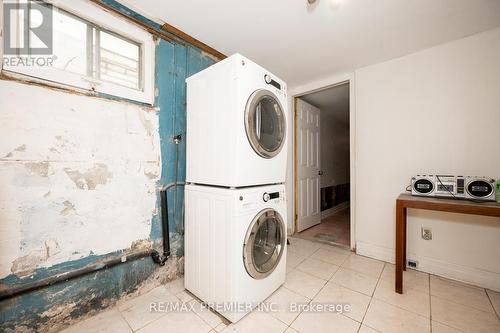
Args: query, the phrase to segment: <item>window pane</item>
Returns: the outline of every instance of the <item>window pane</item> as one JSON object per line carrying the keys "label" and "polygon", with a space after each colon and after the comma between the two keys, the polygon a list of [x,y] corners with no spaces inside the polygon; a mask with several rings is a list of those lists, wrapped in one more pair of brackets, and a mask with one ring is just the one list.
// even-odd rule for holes
{"label": "window pane", "polygon": [[86,23],[58,10],[54,6],[53,19],[53,40],[54,54],[56,58],[52,65],[56,68],[75,73],[85,75],[87,70],[86,42],[87,32],[87,27]]}
{"label": "window pane", "polygon": [[140,49],[139,45],[133,43],[106,32],[100,30],[100,62],[99,66],[100,70],[100,79],[132,88],[139,89],[140,87],[139,65],[140,63],[139,59]]}

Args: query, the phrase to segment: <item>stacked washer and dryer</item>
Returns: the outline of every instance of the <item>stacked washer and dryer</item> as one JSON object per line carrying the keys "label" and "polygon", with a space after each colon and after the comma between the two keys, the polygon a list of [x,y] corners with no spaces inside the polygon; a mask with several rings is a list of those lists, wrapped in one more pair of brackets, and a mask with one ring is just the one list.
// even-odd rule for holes
{"label": "stacked washer and dryer", "polygon": [[286,211],[285,186],[287,151],[286,147],[287,103],[286,85],[283,81],[243,56],[235,54],[188,78],[187,83],[187,113],[185,219],[185,288],[232,322],[236,322],[275,291],[285,281],[286,267]]}

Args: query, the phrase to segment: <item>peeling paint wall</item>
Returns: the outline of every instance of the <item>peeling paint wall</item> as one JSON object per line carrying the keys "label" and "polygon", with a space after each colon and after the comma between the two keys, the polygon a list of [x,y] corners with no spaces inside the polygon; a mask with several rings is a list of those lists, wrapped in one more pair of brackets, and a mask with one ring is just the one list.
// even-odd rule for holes
{"label": "peeling paint wall", "polygon": [[[186,144],[185,140],[186,134],[186,86],[185,79],[191,75],[198,72],[215,63],[212,57],[193,47],[181,45],[160,40],[157,50],[157,58],[156,80],[159,93],[156,102],[160,109],[159,120],[161,143],[161,154],[163,158],[160,185],[166,185],[175,182],[176,173],[177,169],[177,182],[185,182]],[[169,205],[169,225],[172,233],[182,236],[182,226],[184,198],[184,187],[180,186],[175,189],[171,189],[167,194]],[[173,136],[182,135],[182,140],[177,148],[173,140]],[[172,247],[178,250],[180,256],[183,251],[182,244]],[[178,163],[175,162],[178,153]],[[176,196],[174,201],[174,191]],[[182,243],[182,238],[178,241]]]}
{"label": "peeling paint wall", "polygon": [[[161,251],[161,227],[159,207],[159,189],[175,180],[183,182],[185,178],[185,139],[186,121],[185,78],[213,64],[216,60],[195,47],[159,40],[156,48],[155,83],[157,96],[154,107],[146,107],[109,96],[97,98],[9,80],[0,80],[0,290],[54,276],[121,256],[130,251],[154,247]],[[112,304],[125,295],[137,293],[183,274],[183,185],[168,191],[170,232],[172,256],[161,269],[148,258],[133,261],[11,298],[0,302],[0,331],[55,331]],[[156,29],[161,27],[113,0],[102,1]],[[183,138],[178,148],[171,138],[180,133]]]}
{"label": "peeling paint wall", "polygon": [[155,185],[160,173],[160,150],[157,111],[136,105],[77,95],[9,81],[0,81],[0,122],[2,126],[0,137],[0,217],[2,223],[0,230],[0,277],[15,274],[25,276],[37,268],[51,266],[58,263],[74,260],[93,254],[98,255],[129,248],[134,241],[150,238],[151,219],[156,203]]}

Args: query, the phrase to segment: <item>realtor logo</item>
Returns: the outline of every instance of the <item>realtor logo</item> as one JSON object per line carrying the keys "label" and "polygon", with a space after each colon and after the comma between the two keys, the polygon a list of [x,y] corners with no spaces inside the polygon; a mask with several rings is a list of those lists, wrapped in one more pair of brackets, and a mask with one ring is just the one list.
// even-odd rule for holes
{"label": "realtor logo", "polygon": [[18,2],[20,3],[6,2],[3,5],[4,39],[4,55],[48,55],[53,53],[53,14],[51,5],[41,1]]}

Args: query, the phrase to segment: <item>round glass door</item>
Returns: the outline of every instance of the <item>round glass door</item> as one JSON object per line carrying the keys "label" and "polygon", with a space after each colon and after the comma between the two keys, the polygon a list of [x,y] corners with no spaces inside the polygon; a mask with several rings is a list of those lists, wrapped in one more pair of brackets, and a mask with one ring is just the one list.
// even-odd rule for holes
{"label": "round glass door", "polygon": [[265,158],[271,158],[277,155],[285,143],[285,135],[286,127],[284,111],[276,96],[270,91],[261,89],[254,92],[248,100],[245,112],[245,126],[248,139],[252,147],[256,153]]}
{"label": "round glass door", "polygon": [[247,232],[243,249],[243,257],[246,270],[254,279],[261,279],[266,277],[273,272],[280,261],[284,249],[286,238],[286,231],[283,219],[278,212],[272,209],[265,209],[258,214],[253,220]]}

